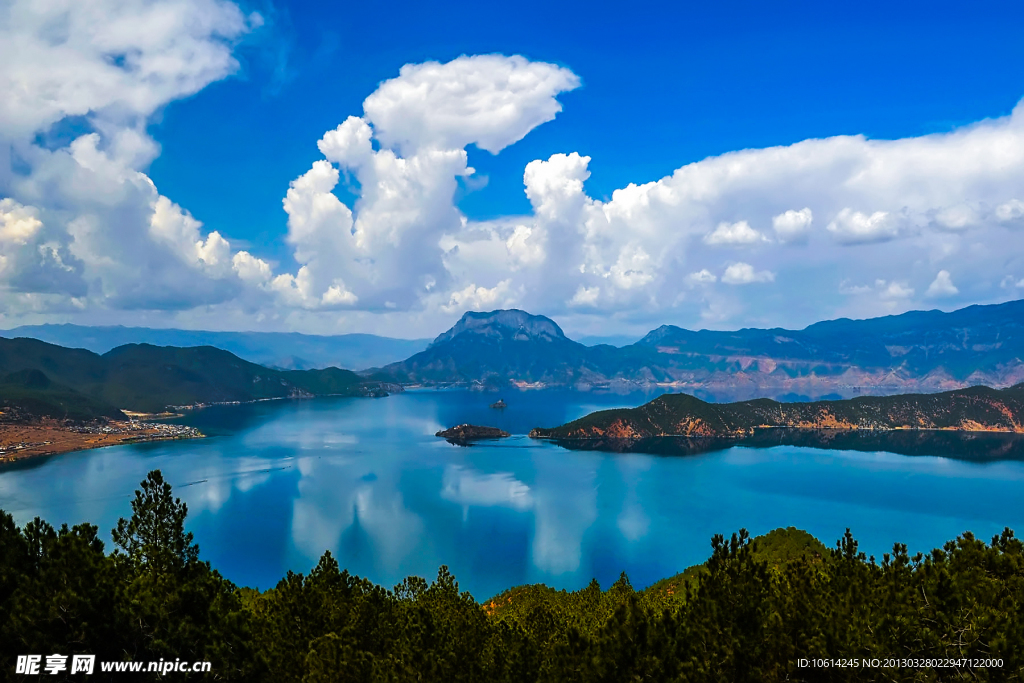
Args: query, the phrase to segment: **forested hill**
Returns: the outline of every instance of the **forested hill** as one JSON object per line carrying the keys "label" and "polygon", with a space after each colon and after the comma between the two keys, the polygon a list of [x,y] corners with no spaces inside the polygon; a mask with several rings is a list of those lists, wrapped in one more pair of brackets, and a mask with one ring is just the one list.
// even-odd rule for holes
{"label": "forested hill", "polygon": [[386,391],[379,383],[366,381],[350,371],[334,368],[300,371],[278,371],[247,362],[228,352],[211,347],[178,348],[136,344],[122,346],[100,355],[81,349],[70,349],[27,338],[0,339],[0,401],[10,408],[33,414],[52,416],[62,406],[79,405],[82,418],[91,414],[108,415],[118,409],[158,413],[169,406],[323,395],[378,395]]}
{"label": "forested hill", "polygon": [[726,390],[754,395],[796,393],[806,396],[825,396],[853,387],[869,388],[872,393],[949,390],[975,385],[1006,387],[1024,381],[1024,300],[995,305],[973,306],[952,312],[920,311],[866,320],[836,320],[817,323],[801,330],[771,329],[744,329],[733,331],[692,331],[669,325],[659,327],[634,344],[619,348],[606,345],[587,347],[567,337],[553,320],[516,309],[469,313],[422,352],[369,374],[373,377],[404,383],[486,385],[505,388],[509,383],[583,388],[621,383],[667,383],[691,389]]}
{"label": "forested hill", "polygon": [[0,378],[0,423],[24,423],[41,417],[78,422],[108,419],[126,419],[125,415],[116,407],[101,399],[85,395],[70,388],[51,381],[47,375],[36,369],[14,371]]}
{"label": "forested hill", "polygon": [[428,339],[396,339],[369,334],[313,335],[290,332],[232,332],[113,326],[86,326],[70,324],[24,325],[0,332],[6,338],[27,337],[66,347],[82,348],[101,354],[127,344],[149,344],[157,346],[189,347],[210,346],[228,351],[248,361],[268,367],[287,369],[313,369],[331,367],[354,369],[376,367],[403,359],[427,347]]}
{"label": "forested hill", "polygon": [[637,408],[599,411],[555,428],[536,428],[529,435],[536,438],[582,439],[596,438],[637,439],[666,436],[727,437],[747,436],[758,428],[784,427],[802,429],[935,429],[942,430],[1024,432],[1024,383],[1002,390],[981,387],[931,394],[907,394],[887,397],[867,396],[847,400],[798,403],[785,403],[764,399],[713,405],[688,394],[665,394]]}

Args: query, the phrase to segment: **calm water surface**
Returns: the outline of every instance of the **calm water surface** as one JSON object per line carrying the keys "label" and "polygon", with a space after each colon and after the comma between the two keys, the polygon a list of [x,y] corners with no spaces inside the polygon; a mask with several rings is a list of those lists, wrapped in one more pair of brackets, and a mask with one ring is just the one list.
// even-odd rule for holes
{"label": "calm water surface", "polygon": [[[1007,525],[1024,533],[1024,461],[989,462],[795,447],[737,448],[685,457],[572,451],[524,437],[531,427],[556,425],[601,408],[638,405],[652,395],[597,395],[546,392],[508,394],[506,411],[489,410],[495,394],[423,391],[376,399],[325,399],[210,408],[187,419],[212,437],[202,440],[115,447],[64,455],[0,470],[0,506],[23,524],[38,515],[55,525],[88,521],[99,525],[105,540],[119,516],[129,516],[132,493],[150,469],[160,468],[189,507],[189,522],[206,560],[238,584],[267,588],[289,571],[307,572],[327,548],[351,571],[389,587],[411,573],[432,578],[441,564],[448,564],[463,587],[482,599],[517,584],[539,582],[576,589],[595,577],[605,586],[625,570],[638,588],[705,560],[711,536],[745,527],[755,534],[790,525],[804,528],[831,545],[849,526],[865,551],[880,556],[898,540],[924,552],[969,529],[986,540]],[[500,426],[515,436],[467,448],[433,437],[435,431],[462,422]]]}

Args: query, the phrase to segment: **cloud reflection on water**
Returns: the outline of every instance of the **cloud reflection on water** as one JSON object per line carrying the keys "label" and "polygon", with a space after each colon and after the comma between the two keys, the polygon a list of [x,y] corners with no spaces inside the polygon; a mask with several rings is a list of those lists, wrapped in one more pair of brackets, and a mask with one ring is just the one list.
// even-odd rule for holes
{"label": "cloud reflection on water", "polygon": [[[515,584],[542,582],[558,587],[581,587],[594,577],[607,584],[624,568],[638,586],[707,559],[710,535],[746,527],[755,534],[790,524],[806,528],[830,544],[850,525],[865,551],[878,555],[898,540],[924,552],[969,528],[983,538],[1007,526],[1024,528],[1018,488],[1024,477],[1024,461],[973,461],[782,445],[665,455],[576,451],[519,436],[460,449],[432,436],[438,425],[458,422],[463,415],[502,419],[518,434],[535,414],[519,415],[518,409],[567,415],[599,405],[593,396],[530,394],[530,401],[516,400],[499,417],[487,408],[488,395],[426,392],[377,400],[345,399],[228,407],[194,415],[213,439],[98,449],[0,469],[0,504],[22,525],[38,514],[54,524],[92,521],[106,540],[118,517],[129,515],[132,493],[149,470],[159,468],[189,506],[189,529],[194,531],[205,558],[240,585],[273,586],[288,570],[307,572],[328,548],[344,568],[388,586],[413,573],[431,579],[440,564],[448,564],[465,588],[484,598]],[[903,445],[916,455],[923,447],[916,442]]]}

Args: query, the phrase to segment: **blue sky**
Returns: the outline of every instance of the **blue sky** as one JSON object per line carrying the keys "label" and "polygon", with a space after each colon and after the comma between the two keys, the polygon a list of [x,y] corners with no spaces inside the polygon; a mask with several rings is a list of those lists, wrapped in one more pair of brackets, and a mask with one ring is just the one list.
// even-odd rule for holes
{"label": "blue sky", "polygon": [[348,115],[360,113],[363,99],[404,64],[497,52],[565,65],[580,76],[584,86],[563,96],[564,112],[497,156],[470,148],[470,164],[490,178],[487,187],[467,194],[458,204],[472,219],[530,211],[522,184],[522,170],[529,161],[572,150],[598,159],[587,187],[591,196],[603,198],[631,182],[654,181],[686,163],[735,150],[788,144],[809,138],[852,133],[891,139],[944,131],[988,117],[1007,115],[1024,95],[1024,7],[1017,3],[950,3],[681,3],[619,4],[597,12],[591,3],[521,2],[511,6],[482,7],[479,2],[416,3],[347,3],[287,2],[270,11],[267,32],[243,51],[244,74],[209,86],[195,97],[171,106],[151,131],[164,147],[150,174],[165,193],[222,234],[273,248],[278,259],[290,258],[282,242],[286,217],[279,203],[287,184],[319,157],[314,141]]}
{"label": "blue sky", "polygon": [[[30,96],[0,112],[0,190],[3,323],[60,321],[320,332],[373,331],[404,337],[436,334],[468,308],[516,306],[553,316],[568,329],[591,334],[640,332],[667,321],[689,327],[798,326],[844,314],[858,317],[1017,298],[1024,285],[1024,245],[1017,227],[1024,209],[1024,154],[1015,107],[1024,94],[1023,7],[1017,3],[679,3],[606,5],[531,3],[488,7],[475,3],[231,3],[208,0],[102,0],[96,16],[49,17],[25,0],[10,0],[0,31],[11,53],[0,57],[0,84],[27,89]],[[476,172],[436,168],[409,182],[432,188],[400,210],[417,214],[401,229],[387,223],[400,214],[362,194],[367,181],[344,151],[326,159],[317,142],[352,116],[364,116],[375,154],[386,150],[387,111],[364,115],[363,103],[385,81],[402,84],[401,67],[476,55],[522,55],[521,72],[558,80],[537,96],[515,93],[527,133],[481,132],[501,138],[497,155],[481,149],[473,134],[445,133],[444,143]],[[537,191],[580,180],[582,192],[547,206],[524,193],[524,169],[537,160]],[[441,81],[502,79],[506,63],[474,61],[438,73]],[[297,190],[290,213],[282,203],[290,186],[331,166],[336,183]],[[402,103],[402,121],[430,115],[414,108],[462,107],[448,96]],[[440,142],[429,136],[390,150],[402,160]],[[55,20],[67,22],[65,53],[43,39]],[[333,206],[327,219],[315,210],[333,195],[355,213]],[[728,176],[729,153],[742,151],[740,177]],[[616,198],[615,190],[659,182],[638,195]],[[711,158],[674,182],[674,170]],[[77,74],[63,67],[71,53],[82,64]],[[781,157],[755,151],[778,146],[791,150]],[[809,139],[834,139],[830,144],[790,147]],[[156,30],[154,7],[166,12]]]}

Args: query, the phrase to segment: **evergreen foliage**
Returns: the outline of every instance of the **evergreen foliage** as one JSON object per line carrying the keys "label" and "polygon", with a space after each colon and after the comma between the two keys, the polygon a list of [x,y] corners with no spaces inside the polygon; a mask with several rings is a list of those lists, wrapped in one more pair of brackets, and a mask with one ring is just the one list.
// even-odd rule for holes
{"label": "evergreen foliage", "polygon": [[[605,591],[595,581],[579,591],[555,590],[542,585],[515,587],[481,604],[463,590],[445,566],[432,582],[413,576],[389,590],[346,572],[328,551],[308,575],[289,573],[273,588],[262,592],[235,586],[199,558],[199,549],[185,527],[187,508],[155,470],[136,493],[130,519],[121,519],[113,533],[115,552],[107,554],[94,525],[54,528],[38,518],[19,529],[9,514],[0,512],[0,680],[27,680],[13,673],[18,654],[96,654],[99,661],[210,660],[212,674],[170,674],[178,680],[221,680],[314,683],[333,681],[539,681],[934,681],[945,680],[1014,681],[1024,674],[1024,546],[1009,529],[986,543],[967,533],[926,554],[911,555],[900,543],[880,559],[864,557],[849,530],[831,550],[806,533],[789,527],[752,540],[746,531],[712,538],[712,554],[704,564],[638,592],[625,574]],[[989,659],[1002,660],[1000,668],[866,667],[800,668],[799,659]],[[157,680],[160,676],[146,673],[131,680]],[[113,680],[129,680],[124,674],[107,674]],[[105,680],[98,670],[90,680]]]}

